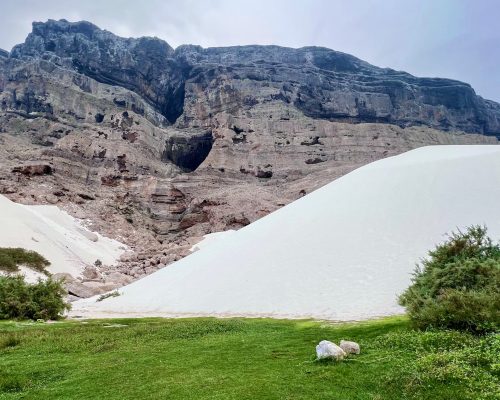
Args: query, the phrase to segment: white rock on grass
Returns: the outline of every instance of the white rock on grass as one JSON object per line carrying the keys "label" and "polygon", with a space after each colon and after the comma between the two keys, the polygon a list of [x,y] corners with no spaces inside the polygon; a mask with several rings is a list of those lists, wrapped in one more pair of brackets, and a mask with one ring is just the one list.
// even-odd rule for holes
{"label": "white rock on grass", "polygon": [[346,355],[345,351],[341,348],[335,344],[326,340],[322,340],[316,347],[317,360],[324,359],[334,359],[338,361],[342,360]]}
{"label": "white rock on grass", "polygon": [[360,347],[358,343],[350,341],[341,340],[339,345],[342,350],[347,354],[360,354]]}

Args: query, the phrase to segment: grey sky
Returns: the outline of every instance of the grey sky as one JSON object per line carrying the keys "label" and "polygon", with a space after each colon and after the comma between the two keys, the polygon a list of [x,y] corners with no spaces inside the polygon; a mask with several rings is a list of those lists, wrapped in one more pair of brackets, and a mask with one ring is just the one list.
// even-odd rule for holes
{"label": "grey sky", "polygon": [[250,44],[274,44],[293,47],[312,45],[323,46],[349,53],[378,66],[404,70],[418,76],[435,76],[453,78],[470,83],[482,97],[500,101],[500,0],[269,0],[132,0],[0,0],[0,48],[10,50],[13,45],[22,42],[31,29],[31,22],[63,18],[73,21],[84,19],[121,36],[156,36],[165,40],[174,47],[185,43],[199,44],[205,47]]}

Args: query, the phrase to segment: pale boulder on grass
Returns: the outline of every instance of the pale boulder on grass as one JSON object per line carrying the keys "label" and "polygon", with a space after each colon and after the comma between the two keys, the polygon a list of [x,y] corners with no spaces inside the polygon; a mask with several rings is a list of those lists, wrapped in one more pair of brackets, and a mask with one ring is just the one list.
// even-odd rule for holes
{"label": "pale boulder on grass", "polygon": [[338,361],[342,360],[346,356],[346,352],[341,348],[335,344],[326,340],[322,340],[316,347],[317,360],[326,359],[334,359]]}
{"label": "pale boulder on grass", "polygon": [[360,354],[360,347],[358,343],[350,341],[341,340],[339,346],[346,354]]}

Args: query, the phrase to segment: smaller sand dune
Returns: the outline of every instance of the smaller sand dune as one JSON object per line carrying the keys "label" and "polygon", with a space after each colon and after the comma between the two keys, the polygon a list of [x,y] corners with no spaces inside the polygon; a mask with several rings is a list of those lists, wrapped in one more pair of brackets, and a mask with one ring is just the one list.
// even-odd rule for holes
{"label": "smaller sand dune", "polygon": [[0,247],[20,247],[39,252],[50,261],[52,265],[47,269],[52,273],[60,273],[65,272],[77,277],[86,265],[93,264],[98,258],[104,264],[113,265],[126,248],[122,243],[91,232],[80,224],[77,220],[55,206],[48,206],[44,205],[30,206],[15,203],[0,194]]}

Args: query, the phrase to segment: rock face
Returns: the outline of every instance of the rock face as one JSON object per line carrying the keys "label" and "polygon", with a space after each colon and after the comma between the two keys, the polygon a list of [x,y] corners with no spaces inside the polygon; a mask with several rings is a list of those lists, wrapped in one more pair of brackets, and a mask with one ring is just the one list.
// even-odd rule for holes
{"label": "rock face", "polygon": [[64,20],[58,21],[50,20],[46,23],[33,23],[33,31],[28,36],[24,44],[14,47],[12,54],[12,58],[29,57],[39,58],[48,54],[50,58],[100,82],[131,89],[156,106],[172,123],[181,113],[184,79],[184,68],[190,68],[181,64],[173,57],[174,51],[167,43],[156,38],[127,39],[118,37],[109,32],[105,31],[86,21],[71,23]]}
{"label": "rock face", "polygon": [[49,21],[44,23],[36,22],[26,40],[8,53],[0,50],[0,192],[19,202],[56,204],[76,216],[89,219],[92,229],[117,238],[144,254],[142,259],[129,259],[116,272],[138,278],[183,256],[197,239],[209,232],[240,228],[365,163],[425,145],[446,144],[496,143],[500,132],[500,105],[477,96],[469,85],[453,80],[417,78],[403,72],[375,67],[352,56],[323,48],[312,47],[293,49],[271,46],[249,46],[205,49],[189,45],[173,48],[158,38],[122,39],[87,22]]}
{"label": "rock face", "polygon": [[316,47],[293,49],[274,46],[250,46],[204,49],[197,46],[181,46],[175,50],[162,40],[155,38],[123,39],[103,30],[88,22],[71,23],[64,20],[58,21],[50,20],[46,23],[35,23],[24,44],[14,47],[10,56],[17,59],[44,58],[63,65],[100,82],[130,89],[148,101],[170,122],[174,123],[183,113],[185,106],[195,102],[199,112],[183,114],[184,124],[189,124],[192,117],[207,117],[221,111],[231,111],[275,100],[292,105],[309,117],[348,122],[379,122],[396,124],[400,126],[423,125],[446,130],[455,129],[471,132],[500,135],[500,107],[479,97],[469,85],[448,79],[428,78],[417,78],[407,73],[376,67],[347,54]]}

